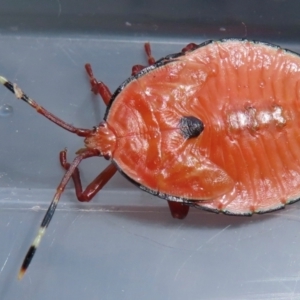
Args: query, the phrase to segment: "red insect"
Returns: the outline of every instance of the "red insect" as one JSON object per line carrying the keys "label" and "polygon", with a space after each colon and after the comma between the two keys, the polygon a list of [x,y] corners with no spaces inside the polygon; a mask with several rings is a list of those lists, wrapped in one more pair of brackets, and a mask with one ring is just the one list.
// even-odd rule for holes
{"label": "red insect", "polygon": [[[107,105],[104,121],[92,129],[80,129],[66,123],[50,113],[26,95],[14,84],[0,76],[0,82],[44,116],[61,127],[84,138],[85,147],[77,152],[77,156],[71,164],[67,162],[66,149],[60,153],[60,163],[66,171],[41,225],[39,232],[25,258],[19,274],[20,279],[26,270],[53,215],[60,197],[68,181],[73,178],[78,201],[90,201],[93,197],[118,170],[141,189],[168,201],[173,217],[184,218],[187,214],[190,205],[218,212],[243,215],[265,212],[281,208],[286,204],[298,200],[300,194],[300,58],[297,54],[273,45],[245,40],[229,39],[217,41],[209,41],[199,45],[189,44],[180,53],[169,55],[157,61],[151,56],[150,45],[145,44],[149,67],[135,65],[130,76],[112,95],[105,84],[96,80],[89,64],[85,65],[94,94],[99,94]],[[77,166],[82,160],[94,156],[102,156],[111,161],[110,165],[96,177],[92,183],[83,191]]]}

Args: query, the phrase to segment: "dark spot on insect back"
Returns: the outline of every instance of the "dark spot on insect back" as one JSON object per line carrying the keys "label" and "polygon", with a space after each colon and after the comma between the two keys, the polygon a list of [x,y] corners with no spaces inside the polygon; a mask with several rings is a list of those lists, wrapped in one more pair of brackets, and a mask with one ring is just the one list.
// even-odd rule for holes
{"label": "dark spot on insect back", "polygon": [[186,116],[188,117],[182,117],[179,122],[179,127],[184,138],[189,139],[189,138],[193,138],[199,136],[204,129],[204,125],[202,121],[199,119],[195,117],[191,116]]}

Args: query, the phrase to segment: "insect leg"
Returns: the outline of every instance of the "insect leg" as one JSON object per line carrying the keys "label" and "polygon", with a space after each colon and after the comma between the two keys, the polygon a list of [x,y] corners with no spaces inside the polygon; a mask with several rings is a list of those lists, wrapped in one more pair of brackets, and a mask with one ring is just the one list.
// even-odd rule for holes
{"label": "insect leg", "polygon": [[[152,56],[150,43],[145,43],[144,45],[144,49],[146,53],[147,57],[148,65],[151,65],[155,63],[155,60],[153,56]],[[146,67],[147,66],[139,65],[134,65],[132,68],[132,75],[134,75],[136,74]]]}
{"label": "insect leg", "polygon": [[194,43],[191,43],[189,44],[183,48],[181,52],[184,53],[189,52],[195,50],[198,46],[198,45]]}
{"label": "insect leg", "polygon": [[93,130],[88,129],[84,129],[75,127],[72,125],[65,122],[48,111],[44,108],[38,104],[32,99],[27,96],[17,85],[12,83],[5,78],[1,76],[0,77],[0,83],[4,85],[7,89],[14,93],[17,98],[22,100],[28,104],[32,107],[39,113],[51,121],[64,129],[68,131],[76,134],[79,136],[85,137],[89,135],[92,131]]}
{"label": "insect leg", "polygon": [[187,215],[189,210],[189,206],[182,203],[183,202],[168,201],[169,208],[171,212],[173,218],[182,219],[184,219]]}
{"label": "insect leg", "polygon": [[155,63],[155,60],[153,56],[152,56],[150,43],[145,43],[144,46],[145,51],[147,56],[148,64],[149,65],[151,65]]}
{"label": "insect leg", "polygon": [[[75,187],[76,195],[79,201],[83,202],[87,202],[91,200],[98,192],[112,177],[115,173],[116,173],[117,169],[114,164],[111,163],[108,167],[101,172],[87,187],[84,191],[82,191],[82,187],[79,170],[77,167],[75,168],[73,174],[72,172],[72,177]],[[60,162],[63,168],[68,171],[71,166],[67,161],[66,154],[67,156],[67,150],[64,150],[60,152]]]}
{"label": "insect leg", "polygon": [[21,279],[24,275],[37,249],[53,216],[61,196],[67,184],[73,175],[73,174],[82,160],[91,157],[100,155],[99,151],[95,149],[85,149],[76,157],[70,165],[57,188],[53,199],[48,209],[40,226],[38,233],[35,238],[26,255],[19,272],[18,278]]}
{"label": "insect leg", "polygon": [[109,89],[103,82],[99,81],[94,77],[91,65],[88,63],[84,65],[90,81],[92,91],[95,95],[98,94],[100,95],[106,105],[108,105],[112,95]]}

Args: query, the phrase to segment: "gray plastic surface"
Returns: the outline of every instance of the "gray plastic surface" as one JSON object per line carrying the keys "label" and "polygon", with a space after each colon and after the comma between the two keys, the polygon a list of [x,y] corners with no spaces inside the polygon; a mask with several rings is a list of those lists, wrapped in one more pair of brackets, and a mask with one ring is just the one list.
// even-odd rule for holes
{"label": "gray plastic surface", "polygon": [[[8,104],[13,107],[13,115],[0,118],[0,299],[103,299],[107,300],[124,299],[190,300],[197,299],[300,299],[300,202],[278,212],[250,217],[230,217],[192,209],[184,221],[172,219],[165,201],[140,191],[118,173],[91,203],[77,203],[72,183],[63,195],[53,220],[29,269],[22,281],[16,280],[19,268],[63,173],[58,161],[58,152],[68,146],[70,160],[83,144],[81,139],[52,124],[0,86],[0,105]],[[88,0],[79,5],[74,1],[26,1],[17,4],[10,0],[0,2],[0,73],[19,85],[26,93],[59,117],[77,126],[89,128],[101,122],[105,109],[104,104],[91,93],[83,66],[87,61],[93,65],[95,75],[113,90],[130,75],[131,65],[145,63],[143,42],[151,40],[155,58],[179,51],[184,45],[191,41],[199,43],[213,36],[220,38],[245,36],[245,28],[240,22],[246,22],[249,39],[259,36],[266,41],[275,42],[289,36],[289,42],[282,45],[300,53],[299,34],[297,2],[284,6],[285,1],[269,1],[254,9],[254,1],[243,1],[244,6],[233,9],[233,1],[211,1],[204,3],[193,1],[172,4],[163,1],[151,7],[145,2],[125,1],[121,4],[112,0],[110,5]],[[84,184],[90,181],[108,164],[103,158],[86,160],[81,166]],[[191,31],[196,26],[211,29],[201,36],[197,30]],[[181,26],[190,17],[185,25],[186,35]]]}

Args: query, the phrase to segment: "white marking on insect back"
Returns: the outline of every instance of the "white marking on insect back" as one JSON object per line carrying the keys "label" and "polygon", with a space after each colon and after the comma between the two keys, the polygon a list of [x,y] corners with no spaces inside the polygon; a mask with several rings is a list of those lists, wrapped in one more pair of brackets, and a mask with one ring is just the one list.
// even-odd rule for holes
{"label": "white marking on insect back", "polygon": [[246,111],[241,111],[233,112],[229,113],[228,119],[230,126],[231,129],[235,129],[237,130],[239,129],[250,128],[254,129],[258,127],[258,122],[255,117],[256,113],[256,109],[252,107],[249,107],[244,110]]}
{"label": "white marking on insect back", "polygon": [[272,120],[272,114],[270,112],[264,111],[262,111],[257,114],[257,118],[259,122],[259,123],[263,124],[267,124],[271,122]]}
{"label": "white marking on insect back", "polygon": [[278,125],[284,125],[286,123],[286,119],[284,117],[282,113],[283,113],[282,108],[278,106],[275,106],[273,111],[272,115],[274,119],[275,120],[276,120]]}
{"label": "white marking on insect back", "polygon": [[265,126],[268,125],[274,124],[277,126],[281,127],[285,125],[287,121],[284,115],[282,107],[278,106],[274,106],[269,110],[260,110],[253,107],[249,107],[244,109],[245,110],[231,111],[227,112],[227,121],[231,130],[243,130],[245,129],[258,130],[261,125]]}
{"label": "white marking on insect back", "polygon": [[248,126],[248,119],[244,112],[237,112],[229,115],[229,122],[232,128],[235,129],[243,128]]}

